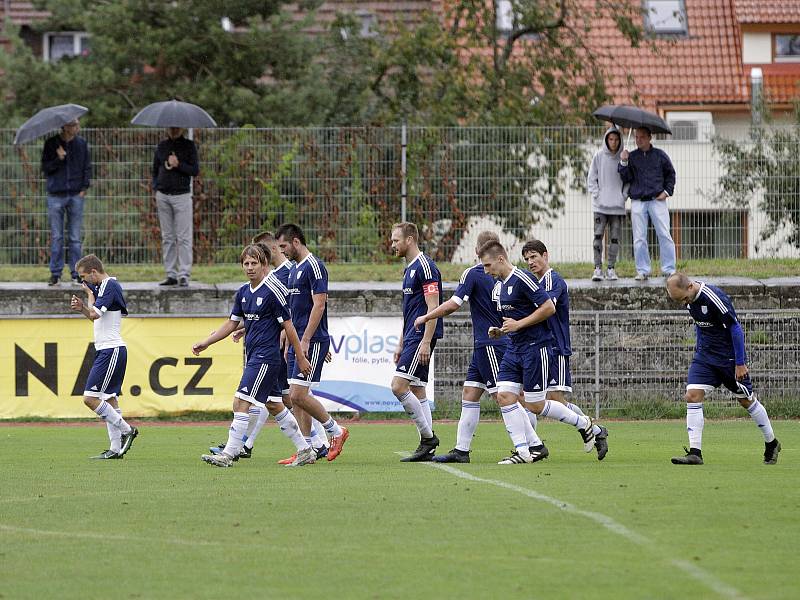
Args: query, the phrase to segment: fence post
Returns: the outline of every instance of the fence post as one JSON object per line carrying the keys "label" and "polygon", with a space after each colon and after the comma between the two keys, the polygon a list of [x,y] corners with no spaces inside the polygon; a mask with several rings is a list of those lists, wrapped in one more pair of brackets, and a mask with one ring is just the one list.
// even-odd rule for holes
{"label": "fence post", "polygon": [[599,327],[600,319],[599,312],[595,312],[595,324],[594,328],[595,340],[595,381],[594,385],[595,407],[595,418],[600,419],[600,325]]}
{"label": "fence post", "polygon": [[401,215],[400,222],[406,222],[407,218],[407,125],[404,119],[401,128]]}

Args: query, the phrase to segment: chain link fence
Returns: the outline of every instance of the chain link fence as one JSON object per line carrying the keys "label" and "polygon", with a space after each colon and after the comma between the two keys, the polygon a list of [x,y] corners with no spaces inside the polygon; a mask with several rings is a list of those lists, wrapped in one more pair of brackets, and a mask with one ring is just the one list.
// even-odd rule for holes
{"label": "chain link fence", "polygon": [[[468,128],[391,127],[385,128],[225,129],[196,130],[192,133],[199,147],[202,174],[194,180],[194,261],[203,264],[234,261],[243,241],[257,232],[291,220],[303,225],[313,249],[327,260],[360,263],[385,260],[391,224],[404,218],[422,224],[427,249],[438,260],[471,263],[476,234],[488,227],[502,232],[502,240],[515,252],[529,236],[558,241],[552,252],[555,262],[592,261],[593,217],[584,182],[589,162],[602,137],[604,127]],[[719,195],[719,179],[724,173],[709,135],[695,140],[655,140],[672,157],[678,181],[670,206],[673,234],[681,259],[708,258],[797,256],[795,223],[800,223],[800,193],[795,182],[776,173],[774,189],[780,202],[763,202],[763,192],[754,190],[748,206],[728,206]],[[84,212],[84,248],[115,264],[159,263],[160,233],[150,182],[153,150],[165,132],[153,129],[87,129],[82,132],[93,150],[94,176]],[[49,226],[47,220],[45,187],[39,166],[41,143],[13,147],[14,130],[0,130],[0,260],[7,264],[44,264],[49,254]],[[716,135],[746,143],[746,127],[717,127]],[[787,136],[780,151],[793,158],[800,154],[799,138]],[[623,257],[631,255],[628,226],[622,240]]]}

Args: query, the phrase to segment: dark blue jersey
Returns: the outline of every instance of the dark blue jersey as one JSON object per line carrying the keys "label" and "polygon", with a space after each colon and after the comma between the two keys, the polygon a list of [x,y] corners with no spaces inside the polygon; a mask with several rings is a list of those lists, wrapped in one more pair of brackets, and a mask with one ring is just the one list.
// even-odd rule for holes
{"label": "dark blue jersey", "polygon": [[734,345],[731,334],[731,329],[733,325],[739,322],[730,298],[718,287],[699,282],[701,284],[698,294],[692,302],[687,304],[687,308],[696,325],[696,346],[695,350],[697,358],[705,362],[722,366],[730,365],[735,359]]}
{"label": "dark blue jersey", "polygon": [[549,269],[539,281],[539,285],[546,291],[555,304],[556,308],[556,313],[548,319],[548,324],[554,336],[556,343],[553,348],[555,353],[559,355],[568,356],[572,354],[571,348],[569,318],[569,300],[568,287],[564,279],[555,271]]}
{"label": "dark blue jersey", "polygon": [[474,347],[479,348],[491,345],[507,345],[509,340],[505,337],[493,339],[488,336],[489,327],[502,327],[502,315],[498,308],[498,302],[501,283],[485,273],[482,263],[465,270],[462,275],[457,288],[451,299],[460,305],[465,301],[469,302],[473,329]]}
{"label": "dark blue jersey", "polygon": [[267,277],[253,290],[248,282],[237,291],[231,313],[230,320],[243,322],[245,330],[245,351],[249,361],[278,364],[281,358],[280,337],[283,322],[291,318],[286,297],[276,284]]}
{"label": "dark blue jersey", "polygon": [[126,303],[121,286],[115,278],[107,277],[96,286],[88,284],[95,298],[92,309],[100,317],[93,321],[95,347],[97,351],[126,345],[121,336],[121,319],[128,314]]}
{"label": "dark blue jersey", "polygon": [[290,260],[285,260],[280,266],[276,267],[271,270],[270,274],[279,280],[283,286],[289,288],[289,278],[291,270],[293,264]]}
{"label": "dark blue jersey", "polygon": [[126,303],[121,286],[115,278],[111,277],[106,277],[98,286],[89,285],[95,297],[94,307],[102,314],[108,311],[118,311],[123,315],[127,316],[128,314]]}
{"label": "dark blue jersey", "polygon": [[[525,319],[546,302],[552,302],[549,296],[536,282],[536,277],[530,272],[514,267],[511,273],[501,283],[499,302],[503,316],[517,320]],[[518,348],[533,345],[547,345],[553,348],[555,341],[548,324],[546,320],[513,333],[509,334],[513,345]]]}
{"label": "dark blue jersey", "polygon": [[[431,294],[438,294],[438,303],[442,304],[442,286],[441,275],[433,260],[425,254],[421,253],[406,266],[403,281],[403,296],[404,340],[417,340],[422,339],[424,332],[424,327],[419,330],[415,329],[414,322],[417,317],[425,315],[428,311],[424,295]],[[440,339],[443,335],[443,320],[438,318],[433,339]]]}
{"label": "dark blue jersey", "polygon": [[[289,301],[293,323],[299,337],[303,338],[313,307],[313,295],[318,294],[328,294],[328,273],[323,262],[309,253],[305,258],[291,267],[287,286],[290,292]],[[327,301],[322,317],[315,331],[309,340],[322,342],[329,341],[327,314]]]}

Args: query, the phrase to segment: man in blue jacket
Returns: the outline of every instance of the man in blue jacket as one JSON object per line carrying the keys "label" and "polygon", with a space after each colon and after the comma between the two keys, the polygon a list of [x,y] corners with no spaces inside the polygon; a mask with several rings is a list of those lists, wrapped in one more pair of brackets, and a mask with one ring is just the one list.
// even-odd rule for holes
{"label": "man in blue jacket", "polygon": [[652,221],[659,241],[659,251],[662,273],[667,276],[675,272],[675,246],[670,231],[670,218],[666,202],[667,198],[673,195],[676,177],[674,168],[668,156],[663,150],[653,147],[651,143],[651,132],[646,128],[636,128],[635,137],[637,149],[630,153],[625,149],[621,154],[618,169],[623,182],[630,185],[629,194],[631,201],[631,220],[635,263],[637,272],[636,281],[644,281],[650,276],[651,264],[647,240],[648,218]]}
{"label": "man in blue jacket", "polygon": [[81,236],[84,198],[91,181],[91,159],[87,141],[78,135],[80,122],[76,119],[62,126],[61,133],[46,140],[44,146],[41,159],[41,168],[47,179],[46,183],[48,215],[51,232],[51,255],[49,267],[51,274],[48,285],[58,285],[65,262],[64,237],[65,215],[68,241],[67,252],[67,261],[73,282],[79,284],[79,279],[75,264],[82,257]]}

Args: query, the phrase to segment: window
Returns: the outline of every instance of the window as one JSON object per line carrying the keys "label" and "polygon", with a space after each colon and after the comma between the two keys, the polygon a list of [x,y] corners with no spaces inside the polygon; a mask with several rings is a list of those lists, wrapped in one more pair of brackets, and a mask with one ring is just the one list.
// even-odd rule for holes
{"label": "window", "polygon": [[672,111],[666,113],[666,119],[672,131],[672,141],[702,141],[706,142],[710,141],[714,134],[714,130],[712,114],[708,112]]}
{"label": "window", "polygon": [[89,35],[84,32],[52,32],[44,34],[43,41],[43,59],[48,62],[56,61],[64,57],[87,56],[90,50],[90,42]]}
{"label": "window", "polygon": [[364,38],[377,36],[378,34],[377,26],[378,24],[376,15],[365,11],[360,11],[355,14],[360,19],[361,25],[359,36]]}
{"label": "window", "polygon": [[800,34],[779,34],[774,36],[775,40],[775,58],[776,62],[790,62],[795,61],[800,62]]}
{"label": "window", "polygon": [[645,26],[647,30],[657,34],[678,35],[688,33],[687,20],[684,0],[644,0]]}

